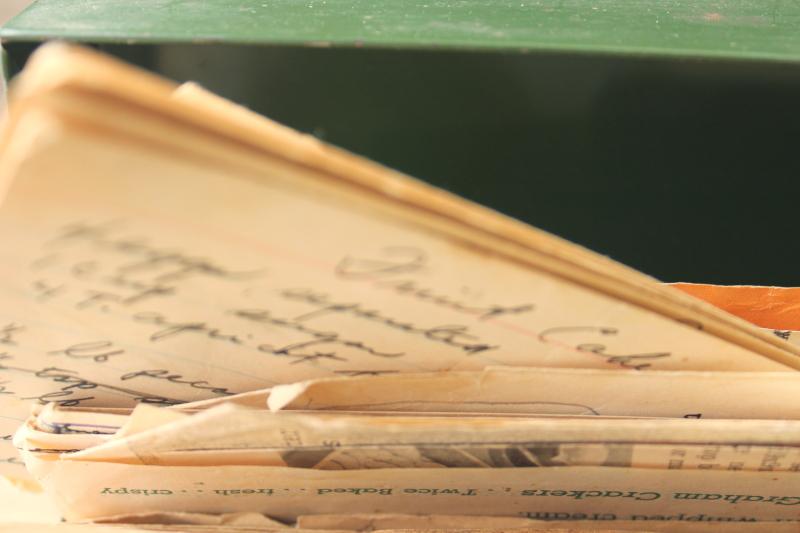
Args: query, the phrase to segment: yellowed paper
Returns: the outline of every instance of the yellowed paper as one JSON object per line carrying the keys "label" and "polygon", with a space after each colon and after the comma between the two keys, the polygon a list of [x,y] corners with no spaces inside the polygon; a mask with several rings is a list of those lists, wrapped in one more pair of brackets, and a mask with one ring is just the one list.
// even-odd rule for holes
{"label": "yellowed paper", "polygon": [[51,498],[32,482],[28,482],[15,484],[6,479],[0,478],[0,530],[8,522],[27,522],[31,524],[40,523],[57,523],[60,519],[60,514]]}
{"label": "yellowed paper", "polygon": [[[796,447],[719,444],[699,445],[695,444],[607,443],[548,443],[530,442],[509,444],[442,444],[345,446],[333,448],[322,446],[293,449],[282,448],[172,451],[150,453],[146,451],[136,451],[135,457],[123,455],[105,459],[111,462],[168,466],[221,466],[232,465],[281,466],[327,470],[351,470],[401,468],[491,468],[577,466],[629,467],[658,469],[703,470],[707,469],[747,471],[797,472],[797,466],[800,461],[800,449]],[[88,453],[85,459],[94,460]]]}
{"label": "yellowed paper", "polygon": [[[792,364],[791,347],[609,261],[361,161],[247,116],[222,119],[202,95],[171,95],[172,87],[77,53],[57,51],[42,57],[21,85],[4,143],[0,182],[9,190],[0,217],[6,316],[0,319],[2,406],[5,438],[25,416],[23,403],[54,401],[64,405],[130,406],[139,401],[168,405],[229,395],[297,380],[326,376],[484,368],[489,365],[747,370],[779,370],[787,368],[754,352]],[[274,148],[244,146],[239,126],[255,128]],[[6,438],[3,471],[21,473]],[[489,236],[473,226],[473,218],[495,233]],[[75,75],[95,70],[82,87]],[[637,297],[650,291],[653,299],[646,305]],[[514,243],[498,238],[502,229]]]}
{"label": "yellowed paper", "polygon": [[511,516],[419,515],[356,514],[352,515],[336,514],[332,515],[306,515],[298,517],[297,527],[312,530],[324,530],[337,529],[357,531],[376,531],[392,529],[413,530],[422,530],[445,529],[449,531],[469,529],[488,531],[512,531],[521,533],[536,528],[550,528],[559,530],[590,531],[604,530],[670,532],[679,530],[684,533],[711,533],[715,532],[738,533],[762,532],[767,533],[795,533],[798,527],[796,523],[786,522],[749,523],[745,522],[681,521],[677,523],[668,521],[635,521],[615,520],[609,524],[599,521],[574,520],[570,521],[551,520],[543,521]]}
{"label": "yellowed paper", "polygon": [[[458,372],[329,378],[273,387],[268,404],[273,411],[282,410],[416,412],[508,413],[661,417],[780,419],[800,419],[800,404],[796,401],[800,383],[800,373],[769,373],[662,371],[641,372],[618,370],[521,368],[488,368],[480,372]],[[737,401],[731,402],[731,390],[736,390]]]}
{"label": "yellowed paper", "polygon": [[[152,108],[163,116],[190,125],[182,137],[169,136],[151,127],[141,133],[169,145],[201,131],[254,153],[272,155],[325,173],[327,179],[338,181],[337,188],[350,187],[378,194],[386,200],[383,210],[395,210],[391,202],[422,207],[414,216],[415,223],[426,223],[465,242],[490,248],[497,254],[516,259],[603,292],[665,314],[677,320],[742,344],[777,359],[791,363],[781,352],[800,353],[777,338],[707,304],[670,288],[653,283],[651,279],[619,264],[465,201],[325,145],[310,136],[303,136],[192,86],[185,86],[175,92],[171,85],[145,73],[136,73],[110,59],[80,49],[53,46],[40,53],[27,69],[27,77],[17,82],[16,93],[32,97],[55,88],[62,95],[84,91],[93,97],[92,106],[61,108],[74,117],[90,109],[101,110],[101,98]],[[199,135],[194,135],[193,143],[182,143],[182,149],[209,155],[200,149]],[[446,225],[444,218],[455,221],[469,231]],[[139,115],[132,115],[126,126],[141,122]],[[426,212],[444,215],[436,220]],[[778,350],[766,349],[765,342]],[[109,114],[101,114],[108,122]]]}
{"label": "yellowed paper", "polygon": [[[405,468],[480,468],[594,466],[692,470],[699,469],[794,472],[800,462],[800,422],[766,421],[597,419],[589,418],[453,418],[391,416],[280,414],[223,406],[134,434],[114,436],[97,445],[58,456],[63,460],[84,460],[169,466],[212,466],[237,465],[284,466],[330,470]],[[31,451],[28,456],[47,464],[56,458],[36,435],[23,428],[16,440],[18,447]],[[156,409],[142,407],[134,414],[144,417]],[[49,437],[72,442],[71,435],[55,435]],[[52,446],[54,450],[66,450],[68,445]],[[36,471],[35,460],[29,465]]]}
{"label": "yellowed paper", "polygon": [[[36,483],[31,480],[20,457],[12,443],[13,436],[17,429],[24,423],[31,409],[27,401],[7,395],[0,394],[0,477],[7,478],[0,481],[9,483],[13,481],[19,484],[31,484],[36,488]],[[0,389],[4,389],[5,385],[0,384]]]}
{"label": "yellowed paper", "polygon": [[[154,531],[170,531],[174,533],[284,533],[286,528],[269,527],[229,526],[225,525],[219,526],[195,525],[186,524],[174,525],[144,524],[93,524],[89,523],[45,525],[27,522],[6,525],[0,524],[0,532],[7,533],[23,531],[27,533],[126,533]],[[304,533],[304,531],[297,529],[293,533]],[[338,533],[333,530],[328,533]]]}
{"label": "yellowed paper", "polygon": [[274,520],[262,514],[249,512],[241,513],[218,514],[214,515],[203,513],[150,513],[128,514],[106,517],[95,521],[92,523],[117,524],[182,525],[215,526],[226,526],[240,528],[267,528],[271,529],[280,528],[289,528],[290,526]]}
{"label": "yellowed paper", "polygon": [[[116,533],[159,531],[166,531],[178,533],[283,533],[282,529],[274,529],[222,526],[200,526],[188,525],[172,526],[142,525],[134,526],[124,525],[106,526],[90,524],[65,524],[54,526],[33,526],[27,527],[27,524],[17,524],[6,527],[0,526],[0,533],[20,531],[16,528],[23,528],[27,531],[35,533]],[[447,530],[438,529],[434,530],[425,530],[426,533],[507,533],[561,533],[571,533],[575,531],[584,531],[571,528],[560,528],[554,529],[543,524],[541,527],[526,528],[521,530],[474,529],[474,528]],[[419,530],[381,530],[387,533],[423,533]],[[614,533],[619,530],[592,530],[598,533]],[[297,533],[309,533],[303,530],[293,530]],[[340,531],[329,531],[329,533],[345,533]],[[320,529],[314,532],[319,533]]]}
{"label": "yellowed paper", "polygon": [[[448,244],[434,257],[442,241],[353,211],[353,201],[339,198],[331,207],[304,193],[234,179],[225,171],[175,161],[80,132],[60,133],[58,121],[46,123],[52,144],[22,164],[0,218],[0,237],[11,254],[3,259],[8,308],[15,311],[0,326],[6,350],[2,364],[5,435],[24,418],[26,408],[8,402],[10,396],[28,401],[56,401],[66,405],[131,405],[138,400],[167,404],[229,394],[314,376],[481,367],[490,364],[574,366],[671,365],[701,353],[720,354],[700,367],[770,369],[778,366],[672,322],[662,336],[667,345],[640,333],[660,327],[658,318],[542,275]],[[457,295],[470,288],[461,308],[432,304],[406,292],[407,282]],[[535,300],[519,300],[518,286],[530,287],[531,294],[556,294],[562,314]],[[6,468],[21,474],[11,447],[3,453]],[[490,298],[485,279],[508,280]],[[331,304],[360,302],[348,311],[329,311]],[[326,231],[314,230],[305,213],[318,217]],[[365,318],[364,311],[383,310],[378,321]],[[533,327],[514,322],[525,315],[539,324]],[[588,323],[575,316],[574,308],[586,309]],[[329,237],[338,234],[353,235],[345,244]],[[645,320],[638,326],[629,319],[631,311]],[[391,324],[414,324],[413,334]],[[214,362],[190,354],[215,353]],[[538,305],[539,312],[508,312]],[[298,171],[274,167],[275,176]],[[600,316],[616,317],[595,327]],[[528,278],[532,275],[545,284],[537,287]],[[685,346],[672,352],[673,339]],[[32,211],[49,216],[31,220]],[[574,349],[594,342],[592,350]],[[473,256],[473,274],[465,267]],[[184,191],[198,191],[189,201]],[[259,230],[281,226],[281,232]],[[196,214],[205,213],[199,228]],[[330,224],[331,216],[345,225]],[[266,210],[261,196],[270,198]]]}
{"label": "yellowed paper", "polygon": [[286,522],[307,514],[394,513],[413,509],[420,514],[460,514],[521,516],[536,519],[569,519],[614,521],[619,520],[663,521],[682,522],[702,514],[705,520],[725,519],[752,520],[798,520],[797,473],[717,471],[689,471],[588,467],[516,468],[482,470],[453,468],[444,477],[439,470],[413,469],[364,470],[340,472],[272,467],[234,466],[216,468],[139,466],[89,462],[62,461],[53,463],[44,482],[68,520],[74,520],[145,511],[224,513],[237,512],[259,512]]}
{"label": "yellowed paper", "polygon": [[270,394],[271,389],[260,389],[234,395],[207,399],[171,406],[169,408],[181,410],[195,410],[206,409],[220,405],[227,404],[233,404],[255,408],[264,408],[267,404],[267,400]]}
{"label": "yellowed paper", "polygon": [[574,442],[737,443],[796,446],[800,443],[800,421],[743,420],[739,421],[668,419],[664,420],[565,418],[380,416],[297,413],[273,413],[230,406],[221,406],[126,438],[112,439],[85,452],[99,459],[106,453],[131,447],[143,452],[212,448],[217,449],[248,449],[358,444],[412,445],[418,442],[432,443],[503,443],[528,442],[533,438],[545,442]]}
{"label": "yellowed paper", "polygon": [[[33,469],[55,496],[67,518],[81,519],[140,512],[258,512],[289,520],[307,512],[391,512],[521,514],[537,520],[555,518],[657,522],[728,519],[795,520],[798,425],[773,422],[658,421],[576,421],[375,417],[359,425],[354,418],[288,416],[212,406],[240,393],[321,377],[478,370],[491,366],[658,370],[780,371],[798,365],[798,348],[603,258],[229,108],[190,88],[172,95],[173,87],[78,54],[55,52],[42,58],[21,87],[0,163],[0,186],[9,190],[0,215],[4,316],[0,317],[0,413],[10,429],[25,418],[28,402],[80,406],[130,407],[139,401],[164,406],[206,401],[207,412],[188,417],[169,412],[138,419],[113,439],[109,431],[55,436],[56,429],[27,425],[19,434]],[[384,456],[403,458],[402,466],[444,466],[419,451],[421,442],[480,457],[530,451],[531,434],[559,445],[549,466],[478,469],[446,461],[446,476],[427,468],[368,470]],[[688,379],[683,403],[665,401],[666,380],[655,376],[649,388],[662,394],[651,408],[661,417],[730,412],[720,399],[725,378]],[[775,375],[775,385],[742,416],[768,412],[769,401],[787,407],[792,378]],[[286,453],[298,451],[322,456],[321,465],[360,469],[342,472],[258,465],[293,464]],[[579,404],[633,417],[647,409],[590,398],[587,389]],[[22,475],[4,428],[1,473]],[[347,445],[380,447],[380,454],[345,455]],[[199,464],[210,466],[128,466],[104,461]],[[237,398],[256,405],[268,397],[264,390]],[[755,376],[739,392],[765,391]],[[82,85],[73,75],[98,72]],[[703,386],[719,392],[704,399]],[[54,451],[85,449],[59,457]]]}
{"label": "yellowed paper", "polygon": [[47,525],[21,521],[9,524],[0,524],[0,533],[18,533],[21,531],[28,533],[126,533],[144,530],[135,526],[126,526],[122,527],[112,526],[100,526],[89,524],[53,524]]}

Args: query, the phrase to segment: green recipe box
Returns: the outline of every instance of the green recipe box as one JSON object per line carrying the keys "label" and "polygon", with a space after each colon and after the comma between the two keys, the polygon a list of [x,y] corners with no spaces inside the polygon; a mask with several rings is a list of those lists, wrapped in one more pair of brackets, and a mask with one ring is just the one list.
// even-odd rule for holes
{"label": "green recipe box", "polygon": [[800,3],[796,0],[301,0],[39,0],[1,29],[8,76],[20,70],[34,48],[45,39],[62,39],[87,44],[177,80],[197,80],[209,89],[279,121],[573,240],[667,281],[800,285],[799,250],[792,240],[800,213],[800,42]]}

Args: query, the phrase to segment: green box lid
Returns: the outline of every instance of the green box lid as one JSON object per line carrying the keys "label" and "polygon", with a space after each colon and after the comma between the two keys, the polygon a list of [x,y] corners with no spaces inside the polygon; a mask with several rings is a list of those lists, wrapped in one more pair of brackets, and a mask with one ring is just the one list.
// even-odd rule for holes
{"label": "green box lid", "polygon": [[9,40],[33,41],[56,38],[89,42],[133,42],[137,43],[196,42],[256,43],[316,46],[468,49],[516,51],[564,51],[705,58],[714,57],[800,62],[800,2],[794,0],[398,0],[393,1],[361,0],[39,0],[0,29],[0,37]]}

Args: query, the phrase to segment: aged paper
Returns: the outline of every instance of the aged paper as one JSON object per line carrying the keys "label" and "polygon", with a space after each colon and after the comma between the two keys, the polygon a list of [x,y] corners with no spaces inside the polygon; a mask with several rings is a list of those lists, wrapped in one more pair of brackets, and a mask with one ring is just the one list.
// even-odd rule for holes
{"label": "aged paper", "polygon": [[237,512],[259,512],[285,522],[306,514],[393,513],[414,509],[418,514],[463,514],[520,516],[539,520],[560,519],[601,521],[612,526],[614,520],[628,520],[664,522],[731,520],[737,521],[768,520],[799,520],[796,473],[723,471],[689,471],[591,467],[515,468],[481,470],[453,468],[444,476],[437,469],[399,469],[348,471],[344,472],[274,467],[235,466],[221,467],[167,467],[72,461],[61,461],[50,464],[45,482],[68,521],[147,511],[224,513]]}
{"label": "aged paper", "polygon": [[0,531],[5,523],[11,522],[46,523],[57,523],[60,519],[60,514],[51,497],[43,492],[39,487],[30,482],[19,483],[15,484],[6,479],[0,478]]}
{"label": "aged paper", "polygon": [[[314,446],[298,448],[255,448],[212,451],[200,449],[190,450],[149,451],[137,449],[130,455],[121,454],[104,460],[118,463],[169,466],[219,466],[232,465],[281,466],[327,470],[352,470],[398,468],[490,468],[580,466],[627,467],[661,469],[796,472],[800,463],[800,447],[729,444],[688,444],[545,442],[533,441],[507,444],[497,443],[418,443],[414,445],[377,444],[371,445]],[[75,458],[95,460],[90,453],[84,455],[76,453]]]}
{"label": "aged paper", "polygon": [[298,517],[297,528],[323,530],[337,529],[357,531],[375,531],[391,529],[418,530],[445,529],[449,531],[465,529],[492,531],[512,531],[521,533],[532,528],[545,527],[561,530],[565,529],[579,531],[596,531],[600,529],[612,529],[616,531],[635,531],[670,532],[679,530],[684,533],[712,533],[716,532],[735,533],[796,533],[798,524],[791,522],[768,522],[692,521],[681,521],[677,523],[669,521],[637,521],[615,520],[607,526],[601,522],[581,520],[564,521],[556,520],[540,521],[520,517],[447,515],[423,515],[359,514],[350,515],[342,514],[331,515],[306,515]]}
{"label": "aged paper", "polygon": [[615,419],[611,418],[596,419],[584,417],[462,417],[339,415],[332,413],[273,413],[224,405],[124,438],[113,439],[82,453],[97,458],[112,457],[114,453],[133,447],[142,452],[201,449],[212,447],[216,450],[231,449],[239,450],[288,447],[375,444],[412,445],[417,442],[434,443],[501,443],[530,442],[533,437],[542,442],[556,442],[707,443],[745,443],[753,445],[774,445],[797,446],[800,442],[800,421],[762,420]]}
{"label": "aged paper", "polygon": [[[326,376],[483,368],[492,365],[652,369],[783,370],[787,368],[741,347],[745,345],[790,362],[789,346],[747,329],[718,338],[728,318],[679,297],[670,304],[661,288],[619,265],[482,210],[477,217],[488,227],[530,237],[523,251],[477,231],[466,215],[477,208],[370,164],[299,138],[267,122],[259,122],[260,139],[274,142],[273,151],[246,146],[231,133],[254,117],[219,119],[219,109],[189,90],[172,97],[173,87],[104,63],[82,89],[72,76],[92,66],[78,53],[72,68],[63,69],[73,56],[48,55],[21,85],[4,143],[0,182],[9,191],[0,213],[5,311],[0,318],[0,407],[3,435],[2,472],[22,474],[9,441],[13,428],[25,418],[25,402],[54,402],[68,406],[130,406],[139,401],[164,405],[226,396],[292,381]],[[640,293],[653,292],[652,304],[630,303],[609,286],[619,286],[625,274]],[[653,310],[684,305],[684,315],[666,318]]]}
{"label": "aged paper", "polygon": [[[590,531],[597,533],[673,531],[662,527],[653,527],[653,523],[646,526],[635,523],[615,523],[612,529],[604,527],[598,530],[597,525],[575,522],[552,522],[530,521],[528,526],[519,528],[470,527],[422,529],[410,528],[372,529],[368,531],[380,531],[386,533],[563,533],[570,533]],[[17,524],[6,526],[0,525],[0,533],[14,533],[23,528],[26,532],[37,533],[122,533],[156,531],[168,531],[178,533],[280,533],[284,530],[258,528],[223,526],[195,526],[189,525],[169,526],[147,525],[122,525],[108,526],[89,524],[62,524],[54,526],[40,526],[25,524]],[[719,532],[732,533],[795,533],[794,525],[771,522],[732,525],[728,523],[716,524],[681,524],[681,531],[688,533],[715,533]],[[329,533],[345,533],[344,531],[315,529],[314,533],[322,531]],[[293,529],[294,533],[310,533],[309,530]]]}
{"label": "aged paper", "polygon": [[[221,514],[193,513],[149,513],[129,514],[106,517],[92,522],[110,524],[140,524],[163,525],[171,524],[213,526],[229,526],[241,528],[247,527],[256,528],[289,528],[290,526],[272,519],[262,514],[252,512]],[[340,529],[338,528],[326,528],[330,529]]]}
{"label": "aged paper", "polygon": [[[60,111],[86,119],[84,111],[104,111],[100,101],[105,96],[119,108],[119,103],[152,110],[176,123],[184,124],[183,136],[174,137],[151,126],[144,129],[142,138],[157,139],[165,146],[180,146],[183,153],[209,155],[204,148],[218,148],[222,142],[260,156],[264,154],[322,172],[326,182],[336,181],[336,189],[351,188],[381,197],[381,214],[392,212],[415,225],[426,226],[469,246],[483,248],[495,254],[548,272],[623,300],[632,302],[731,341],[793,366],[798,361],[785,353],[800,354],[799,350],[706,303],[664,286],[653,283],[652,279],[610,260],[496,213],[326,145],[309,136],[304,136],[190,85],[174,90],[174,86],[144,72],[137,72],[111,59],[81,49],[54,45],[40,52],[28,66],[26,76],[16,84],[15,94],[30,96],[50,91],[75,95],[86,94],[91,97],[91,106],[71,105]],[[138,114],[123,123],[112,121],[106,112],[100,117],[115,126],[129,126],[141,118]],[[224,156],[241,164],[244,159],[227,150]],[[203,146],[202,135],[214,138],[211,146]]]}
{"label": "aged paper", "polygon": [[[174,466],[212,466],[235,465],[278,466],[332,470],[403,468],[498,468],[521,467],[598,466],[627,468],[682,469],[795,472],[800,464],[800,423],[779,421],[749,421],[544,418],[540,419],[401,416],[278,414],[223,406],[124,437],[114,436],[82,449],[77,442],[83,435],[46,434],[24,428],[15,440],[19,447],[28,451],[29,465],[40,478],[48,474],[36,465],[42,460],[46,466],[56,458],[51,451],[75,449],[60,455],[60,459]],[[146,418],[157,409],[141,405],[133,415]],[[58,444],[48,447],[48,439]]]}
{"label": "aged paper", "polygon": [[[396,374],[323,379],[273,387],[267,404],[274,411],[282,410],[414,412],[511,413],[609,416],[675,417],[745,419],[800,419],[800,404],[796,401],[800,383],[800,373],[653,371],[646,372],[590,369],[497,368],[474,372],[456,372],[421,374]],[[737,401],[731,403],[731,390],[736,390]]]}
{"label": "aged paper", "polygon": [[[532,271],[352,207],[359,201],[332,191],[301,192],[293,185],[299,171],[273,165],[270,180],[237,179],[223,168],[181,161],[86,131],[46,122],[37,124],[53,134],[53,141],[21,164],[0,215],[0,237],[7,251],[3,266],[8,314],[2,324],[2,410],[8,436],[25,415],[17,400],[75,405],[129,406],[138,401],[167,405],[232,394],[320,376],[480,368],[490,365],[777,370],[782,366],[684,325],[542,273]],[[7,447],[8,466],[13,466],[15,453]],[[501,286],[485,285],[493,279],[505,280]],[[93,165],[77,164],[88,157]]]}
{"label": "aged paper", "polygon": [[[567,404],[568,393],[593,416],[734,416],[723,395],[726,388],[755,398],[739,416],[795,417],[790,398],[793,377],[769,373],[797,366],[797,348],[598,256],[358,160],[259,122],[253,129],[277,144],[256,149],[233,130],[255,120],[188,87],[172,95],[172,87],[120,70],[120,77],[51,93],[43,87],[64,82],[56,75],[23,89],[0,167],[0,185],[8,190],[0,215],[4,310],[0,327],[0,429],[25,420],[28,403],[129,408],[137,403],[171,406],[192,402],[208,411],[191,416],[164,409],[131,417],[121,433],[115,413],[74,411],[66,422],[45,410],[19,433],[31,465],[70,520],[142,511],[232,513],[257,511],[286,520],[308,512],[396,512],[412,508],[424,513],[500,513],[540,520],[562,519],[630,522],[796,520],[799,425],[790,423],[674,420],[523,420],[511,417],[431,418],[281,414],[232,408],[231,401],[260,406],[286,383],[333,376],[376,376],[394,384],[409,372],[476,371],[493,366],[598,369],[597,373],[554,373],[550,404]],[[667,383],[683,379],[677,374],[638,378],[652,370],[712,370],[749,372],[736,380],[712,374],[687,378],[686,395],[670,401]],[[3,429],[0,473],[22,475],[7,432]],[[318,384],[288,393],[289,401],[308,401]],[[651,393],[651,405],[628,406],[635,391]],[[221,524],[156,526],[149,529],[230,528]],[[427,385],[433,402],[445,402],[447,388]],[[614,388],[630,386],[631,397],[610,398]],[[603,371],[617,371],[602,395]],[[218,112],[238,117],[214,126]]]}
{"label": "aged paper", "polygon": [[[173,531],[177,533],[189,533],[193,531],[192,526],[181,526],[175,527],[165,526],[154,528],[150,526],[124,525],[99,525],[87,523],[38,524],[27,521],[6,524],[0,523],[0,533],[17,533],[21,531],[28,533],[141,533],[151,531]],[[199,530],[211,533],[223,533],[228,532],[233,533],[240,530],[229,530],[222,528]]]}

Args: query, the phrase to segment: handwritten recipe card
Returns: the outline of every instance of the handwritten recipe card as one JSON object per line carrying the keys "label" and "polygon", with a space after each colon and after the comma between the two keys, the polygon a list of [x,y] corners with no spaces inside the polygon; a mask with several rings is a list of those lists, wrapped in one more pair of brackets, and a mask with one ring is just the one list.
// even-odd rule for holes
{"label": "handwritten recipe card", "polygon": [[534,527],[542,520],[570,520],[577,529],[662,528],[671,520],[762,522],[770,527],[800,519],[799,347],[792,342],[601,256],[268,121],[191,85],[177,86],[85,50],[53,44],[39,51],[16,85],[0,159],[3,306],[0,327],[0,474],[33,488],[39,482],[70,522],[155,513],[148,527],[161,528],[165,512],[189,529],[230,513],[254,513],[271,528],[358,529],[360,515],[397,529]]}

